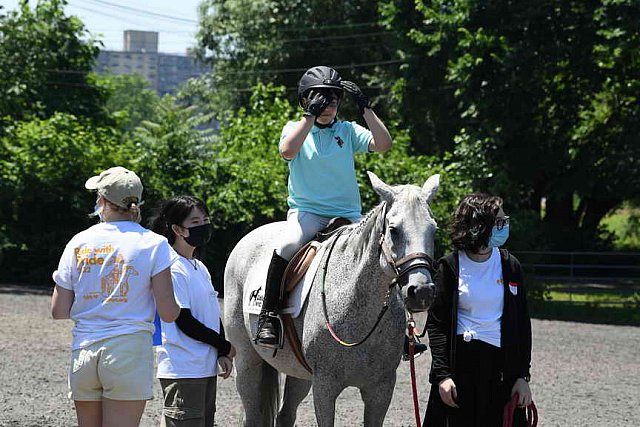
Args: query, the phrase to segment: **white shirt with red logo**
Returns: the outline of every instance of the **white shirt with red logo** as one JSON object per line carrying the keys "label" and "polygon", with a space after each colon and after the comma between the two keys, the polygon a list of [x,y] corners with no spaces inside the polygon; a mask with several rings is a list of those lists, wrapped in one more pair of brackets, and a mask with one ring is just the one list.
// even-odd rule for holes
{"label": "white shirt with red logo", "polygon": [[501,320],[504,303],[504,289],[501,260],[498,248],[493,248],[489,259],[482,262],[476,262],[470,259],[463,250],[459,252],[458,307],[457,334],[462,335],[465,341],[476,339],[486,342],[497,347],[501,347]]}

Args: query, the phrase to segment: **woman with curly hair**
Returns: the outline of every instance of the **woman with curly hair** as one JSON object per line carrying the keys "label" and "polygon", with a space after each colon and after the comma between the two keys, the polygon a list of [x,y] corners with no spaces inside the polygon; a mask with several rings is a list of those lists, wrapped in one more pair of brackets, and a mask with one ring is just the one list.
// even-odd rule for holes
{"label": "woman with curly hair", "polygon": [[462,199],[453,216],[450,227],[450,234],[455,250],[440,260],[436,282],[437,298],[429,312],[427,327],[432,355],[432,364],[429,379],[432,384],[425,420],[427,426],[502,426],[502,410],[513,394],[518,393],[520,409],[516,411],[514,425],[524,425],[524,407],[531,403],[531,391],[529,387],[531,351],[531,327],[521,266],[517,259],[505,249],[499,249],[507,240],[509,233],[509,217],[504,214],[502,198],[474,192]]}

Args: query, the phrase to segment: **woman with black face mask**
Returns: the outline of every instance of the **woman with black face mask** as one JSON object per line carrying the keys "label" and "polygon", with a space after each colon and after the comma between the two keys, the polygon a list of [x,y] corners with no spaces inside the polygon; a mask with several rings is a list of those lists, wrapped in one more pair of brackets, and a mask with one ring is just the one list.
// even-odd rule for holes
{"label": "woman with black face mask", "polygon": [[222,378],[228,378],[232,369],[235,350],[229,341],[225,339],[216,292],[212,284],[210,275],[205,265],[194,256],[199,248],[205,245],[211,237],[212,229],[206,205],[199,199],[189,196],[180,196],[162,203],[158,213],[152,224],[152,229],[157,233],[164,235],[180,257],[171,267],[171,272],[176,300],[180,307],[180,313],[174,324],[162,323],[162,344],[157,348],[158,374],[164,395],[163,426],[214,426],[217,365],[220,365]]}

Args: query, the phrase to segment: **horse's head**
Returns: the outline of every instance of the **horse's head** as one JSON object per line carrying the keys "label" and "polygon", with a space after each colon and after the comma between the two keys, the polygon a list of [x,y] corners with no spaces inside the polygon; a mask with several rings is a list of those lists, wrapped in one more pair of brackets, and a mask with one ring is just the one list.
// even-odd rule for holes
{"label": "horse's head", "polygon": [[435,295],[435,286],[433,282],[435,267],[433,259],[434,245],[434,237],[437,227],[429,206],[439,186],[439,175],[434,175],[427,179],[422,188],[413,185],[389,186],[372,173],[368,172],[373,188],[386,204],[385,224],[381,236],[381,264],[392,280],[396,281],[400,287],[405,306],[410,312],[426,311],[432,303]]}

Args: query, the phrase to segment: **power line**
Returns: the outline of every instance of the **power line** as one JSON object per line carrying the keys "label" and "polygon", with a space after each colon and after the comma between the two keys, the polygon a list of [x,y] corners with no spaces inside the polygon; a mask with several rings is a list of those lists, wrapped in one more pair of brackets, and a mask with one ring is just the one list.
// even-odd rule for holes
{"label": "power line", "polygon": [[364,22],[362,23],[341,24],[318,26],[313,26],[301,28],[281,28],[277,30],[279,31],[286,32],[290,31],[303,32],[319,30],[339,29],[346,28],[355,28],[371,26],[377,26],[380,24],[377,22]]}
{"label": "power line", "polygon": [[[215,75],[219,75],[223,76],[227,75],[254,74],[274,74],[283,73],[304,72],[309,68],[291,68],[289,69],[275,69],[267,70],[245,71],[240,71],[224,72],[220,73],[214,72]],[[406,62],[402,60],[388,60],[386,61],[378,61],[361,63],[351,64],[347,64],[332,66],[333,69],[344,69],[368,67],[372,66],[383,65],[391,65]]]}
{"label": "power line", "polygon": [[318,37],[304,38],[284,40],[278,40],[279,43],[284,43],[315,41],[338,40],[352,38],[356,38],[372,36],[391,34],[394,32],[390,31],[382,31],[378,32],[362,33],[345,35],[331,36],[324,36]]}
{"label": "power line", "polygon": [[103,0],[86,0],[93,3],[127,11],[163,19],[166,19],[183,23],[198,24],[198,21],[190,19],[173,16],[154,12],[146,10],[123,5]]}
{"label": "power line", "polygon": [[[183,22],[184,23],[199,24],[199,21],[194,20],[187,18],[177,17],[170,15],[132,7],[110,2],[105,0],[88,0],[88,1],[114,8],[135,12],[144,15],[152,16],[160,18]],[[322,25],[299,28],[280,28],[279,31],[284,32],[298,32],[317,31],[334,29],[357,28],[375,26],[381,25],[376,21],[372,22],[350,23],[344,24]]]}
{"label": "power line", "polygon": [[[271,74],[301,72],[306,71],[308,68],[291,68],[289,69],[277,69],[254,71],[234,71],[230,72],[214,73],[214,75],[219,76],[245,74]],[[391,65],[405,62],[401,60],[389,60],[385,61],[379,61],[363,63],[350,64],[346,64],[334,66],[331,68],[338,69],[360,68],[381,65]],[[47,72],[57,74],[85,74],[96,70],[71,70],[47,69]]]}
{"label": "power line", "polygon": [[108,12],[97,11],[93,9],[77,5],[71,5],[72,7],[80,9],[91,13],[100,15],[101,16],[105,16],[121,21],[136,25],[139,25],[139,22],[118,16],[107,13]]}

